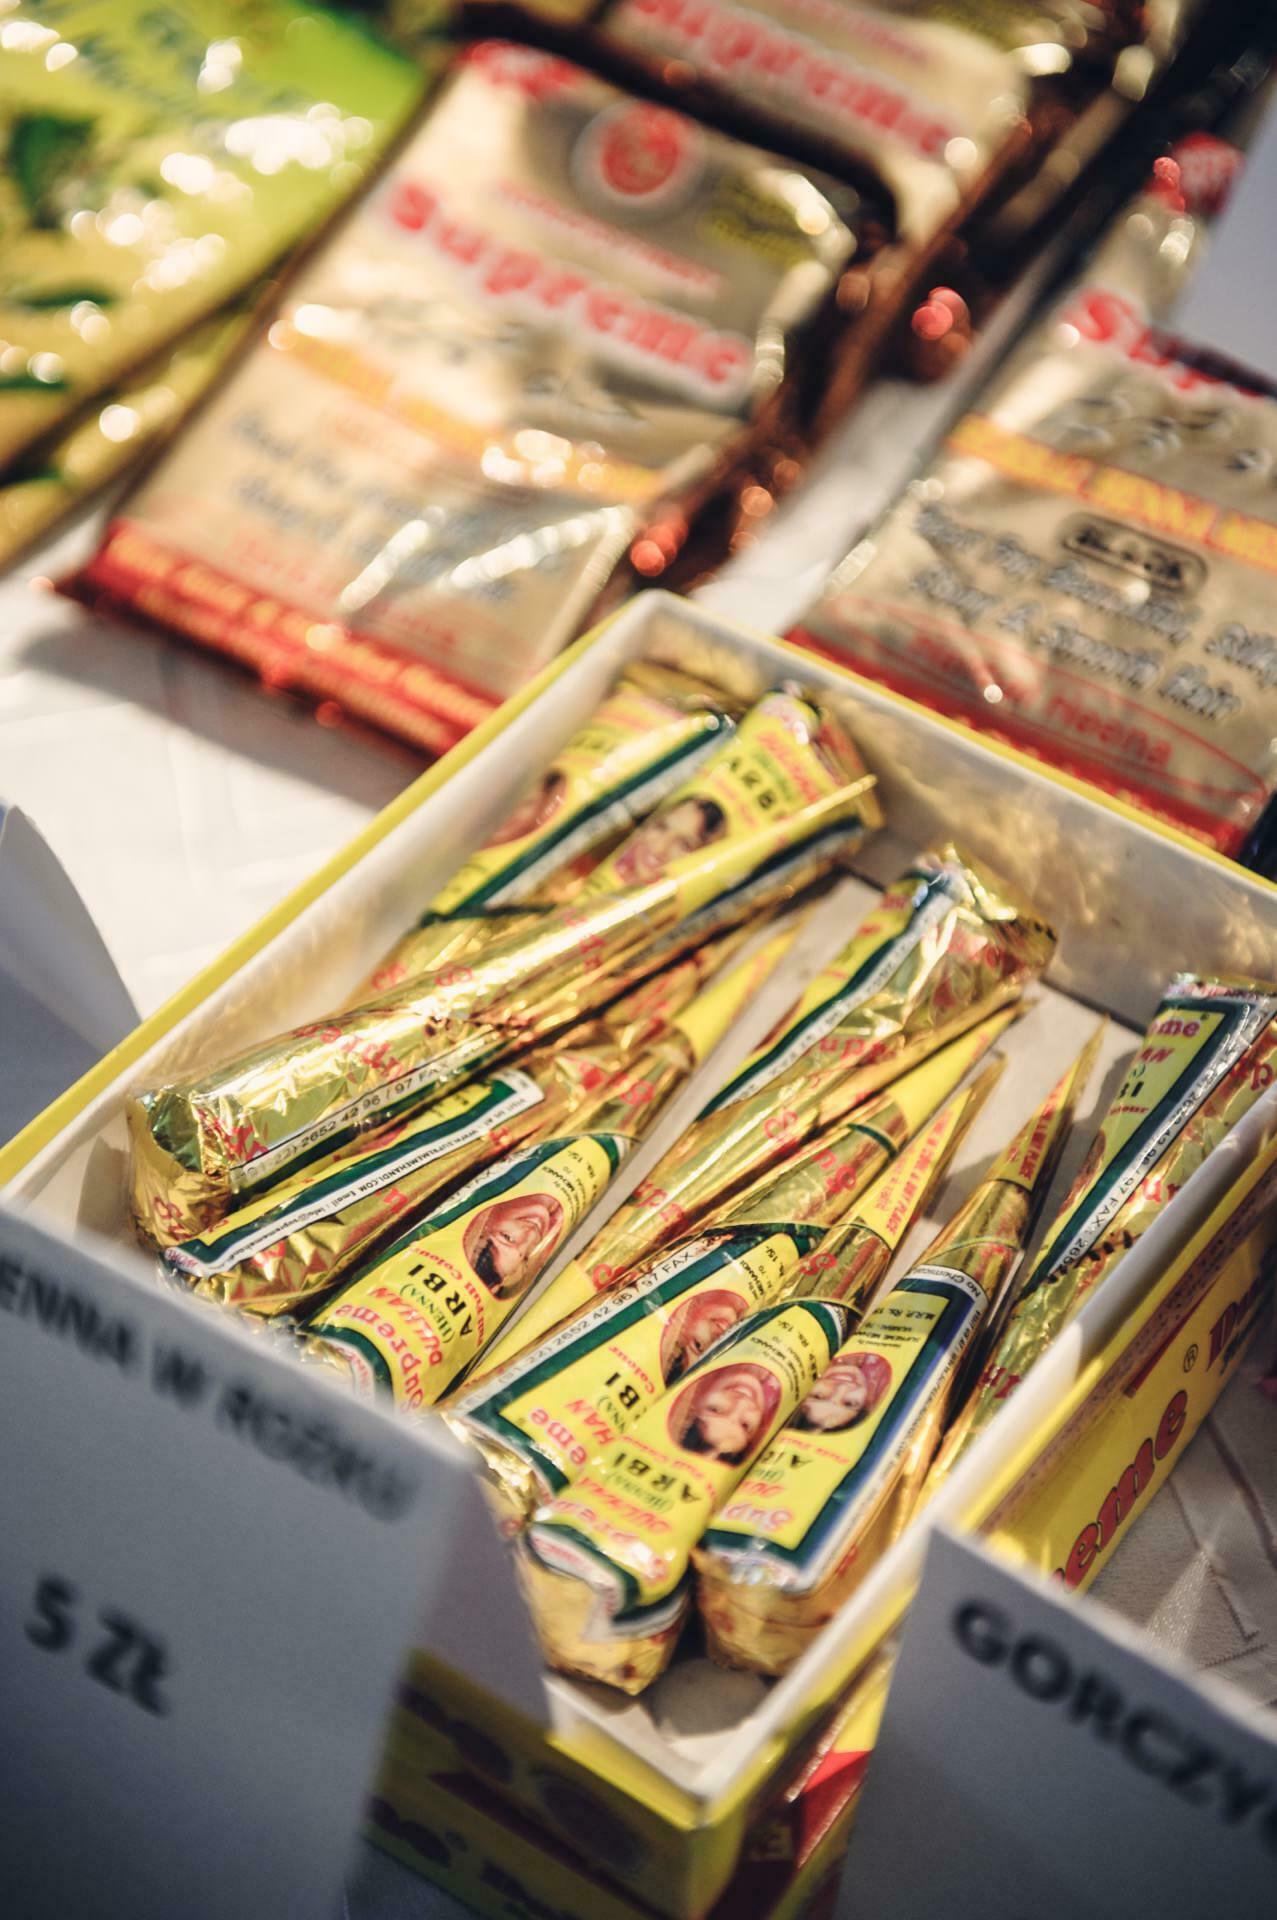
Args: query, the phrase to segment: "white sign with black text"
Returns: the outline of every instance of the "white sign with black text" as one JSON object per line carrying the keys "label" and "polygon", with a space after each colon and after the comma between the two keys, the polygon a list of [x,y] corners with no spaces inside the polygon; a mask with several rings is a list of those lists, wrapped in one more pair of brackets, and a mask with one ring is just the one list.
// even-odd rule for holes
{"label": "white sign with black text", "polygon": [[1277,1901],[1277,1721],[1165,1661],[1108,1609],[1057,1596],[1045,1582],[1014,1572],[974,1542],[936,1531],[908,1619],[848,1856],[837,1911],[839,1919],[936,1920],[941,1914],[1003,1920],[1232,1920],[1272,1912]]}
{"label": "white sign with black text", "polygon": [[340,1885],[403,1655],[418,1622],[429,1560],[440,1562],[427,1448],[407,1425],[399,1427],[271,1358],[261,1341],[226,1329],[219,1315],[124,1276],[86,1249],[46,1234],[28,1218],[0,1211],[0,1910],[20,1920],[278,1920],[319,1920],[338,1911]]}

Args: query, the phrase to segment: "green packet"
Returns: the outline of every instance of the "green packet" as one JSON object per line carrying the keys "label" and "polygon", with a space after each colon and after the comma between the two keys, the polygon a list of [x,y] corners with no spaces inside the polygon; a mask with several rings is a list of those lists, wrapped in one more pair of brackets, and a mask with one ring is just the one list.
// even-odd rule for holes
{"label": "green packet", "polygon": [[197,326],[69,417],[51,436],[19,458],[0,479],[0,569],[42,537],[79,504],[124,474],[180,423],[204,395],[248,331],[269,292],[261,284]]}
{"label": "green packet", "polygon": [[361,21],[293,0],[20,0],[0,26],[0,470],[85,404],[244,290],[353,194],[422,97],[427,78],[421,65],[385,44]]}

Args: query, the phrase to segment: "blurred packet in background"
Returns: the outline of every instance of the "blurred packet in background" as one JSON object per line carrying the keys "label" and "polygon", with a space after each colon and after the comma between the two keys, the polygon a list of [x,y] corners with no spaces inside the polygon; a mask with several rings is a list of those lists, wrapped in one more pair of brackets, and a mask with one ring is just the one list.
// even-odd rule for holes
{"label": "blurred packet in background", "polygon": [[268,294],[260,287],[191,330],[175,346],[154,357],[116,387],[106,390],[43,442],[17,459],[0,480],[0,567],[5,566],[79,504],[127,470],[184,418],[208,389],[248,331]]}
{"label": "blurred packet in background", "polygon": [[28,18],[6,14],[0,70],[0,132],[7,162],[0,176],[0,228],[6,237],[0,268],[0,471],[82,405],[251,284],[349,197],[422,97],[423,71],[352,19],[287,0],[42,0]]}
{"label": "blurred packet in background", "polygon": [[[828,195],[798,170],[613,88],[548,54],[487,41],[460,58],[425,123],[382,181],[297,280],[267,339],[126,507],[74,590],[122,606],[436,751],[444,750],[582,629],[658,497],[693,499],[773,416],[796,336],[820,311],[856,241]],[[852,217],[855,194],[833,189]]]}
{"label": "blurred packet in background", "polygon": [[1239,157],[1225,142],[1198,133],[1157,164],[1149,187],[1118,219],[1084,272],[1028,335],[975,411],[960,421],[927,472],[841,565],[794,637],[1148,811],[1230,855],[1244,856],[1277,779],[1277,637],[1269,611],[1277,568],[1277,392],[1265,381],[1156,325],[1197,260],[1204,225],[1223,203]]}

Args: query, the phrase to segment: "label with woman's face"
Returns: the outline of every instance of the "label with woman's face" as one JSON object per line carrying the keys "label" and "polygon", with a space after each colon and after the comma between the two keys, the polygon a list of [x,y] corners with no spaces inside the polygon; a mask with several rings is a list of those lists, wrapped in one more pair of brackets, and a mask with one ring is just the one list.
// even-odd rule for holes
{"label": "label with woman's face", "polygon": [[701,1235],[644,1268],[462,1397],[452,1411],[465,1432],[479,1440],[500,1479],[503,1453],[536,1483],[533,1490],[542,1496],[556,1492],[622,1434],[669,1388],[678,1385],[747,1315],[776,1298],[804,1254],[822,1237],[820,1227],[754,1227]]}
{"label": "label with woman's face", "polygon": [[761,1568],[786,1592],[809,1592],[849,1561],[894,1487],[910,1449],[945,1396],[989,1303],[980,1284],[956,1270],[940,1266],[918,1267],[872,1311],[803,1398],[789,1422],[715,1514],[701,1550],[721,1570],[737,1562],[754,1577]]}
{"label": "label with woman's face", "polygon": [[662,692],[660,669],[647,668],[640,678],[627,672],[585,724],[524,791],[487,841],[471,856],[430,903],[431,916],[519,903],[535,896],[538,886],[570,861],[610,840],[670,794],[731,729],[724,713],[688,700],[676,674],[668,674],[669,694]]}
{"label": "label with woman's face", "polygon": [[753,1315],[688,1373],[686,1380],[654,1402],[624,1436],[610,1444],[572,1484],[536,1516],[528,1533],[529,1551],[545,1565],[584,1579],[604,1595],[606,1608],[617,1620],[632,1620],[636,1608],[658,1607],[676,1591],[709,1517],[787,1420],[828,1364],[850,1322],[846,1308],[807,1300],[772,1305]]}
{"label": "label with woman's face", "polygon": [[358,1141],[238,1211],[215,1232],[168,1251],[167,1261],[197,1282],[216,1282],[218,1298],[266,1314],[297,1311],[373,1251],[413,1209],[429,1204],[431,1195],[491,1154],[494,1133],[512,1127],[543,1104],[544,1092],[527,1073],[509,1069],[504,1075],[447,1092],[411,1120],[386,1129],[366,1143]]}
{"label": "label with woman's face", "polygon": [[434,1403],[451,1387],[495,1333],[574,1227],[605,1190],[628,1144],[621,1136],[603,1134],[548,1141],[508,1156],[453,1196],[449,1203],[403,1237],[335,1297],[310,1322],[310,1332],[347,1348],[377,1384],[410,1408]]}
{"label": "label with woman's face", "polygon": [[714,843],[744,840],[769,823],[790,817],[815,800],[828,797],[859,776],[860,769],[850,750],[841,765],[836,758],[839,736],[832,733],[829,752],[822,745],[823,716],[814,706],[791,693],[770,692],[744,716],[734,736],[597,868],[586,885],[590,894],[649,884],[668,875],[678,876],[683,865]]}

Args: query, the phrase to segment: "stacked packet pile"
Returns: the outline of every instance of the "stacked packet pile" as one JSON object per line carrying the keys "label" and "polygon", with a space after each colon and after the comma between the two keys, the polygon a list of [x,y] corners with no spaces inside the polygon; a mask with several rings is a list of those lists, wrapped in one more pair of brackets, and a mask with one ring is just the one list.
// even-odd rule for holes
{"label": "stacked packet pile", "polygon": [[132,1101],[133,1207],[140,1231],[199,1292],[265,1319],[308,1317],[325,1331],[307,1349],[345,1371],[389,1385],[411,1406],[437,1400],[493,1337],[671,1098],[724,1034],[785,950],[793,927],[777,931],[756,953],[739,952],[751,926],[832,878],[880,820],[873,783],[836,719],[792,687],[778,688],[743,711],[689,673],[640,662],[624,670],[609,695],[377,968],[355,1003],[184,1083],[149,1090]]}

